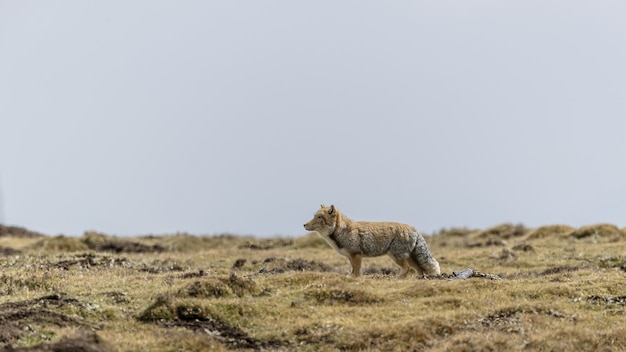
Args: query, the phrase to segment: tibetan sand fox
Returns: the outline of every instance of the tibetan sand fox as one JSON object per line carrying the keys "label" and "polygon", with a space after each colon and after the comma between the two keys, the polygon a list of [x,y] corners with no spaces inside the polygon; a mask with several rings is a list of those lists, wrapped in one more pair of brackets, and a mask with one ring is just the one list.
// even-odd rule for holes
{"label": "tibetan sand fox", "polygon": [[386,254],[392,258],[396,264],[400,266],[402,270],[398,277],[406,277],[410,267],[415,269],[419,275],[440,275],[439,263],[433,258],[422,234],[413,227],[405,224],[390,222],[354,222],[344,215],[333,205],[329,207],[322,205],[320,210],[316,212],[312,220],[303,225],[306,230],[317,232],[334,249],[340,254],[349,258],[352,268],[352,275],[356,277],[360,275],[362,257],[374,257]]}

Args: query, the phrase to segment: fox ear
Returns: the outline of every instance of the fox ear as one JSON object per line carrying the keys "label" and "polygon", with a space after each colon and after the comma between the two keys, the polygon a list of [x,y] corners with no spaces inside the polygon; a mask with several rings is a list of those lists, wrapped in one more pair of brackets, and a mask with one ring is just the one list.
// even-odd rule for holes
{"label": "fox ear", "polygon": [[326,206],[323,204],[321,204],[321,208],[325,208]]}
{"label": "fox ear", "polygon": [[332,215],[335,211],[336,210],[333,204],[332,206],[331,204],[330,209],[328,212],[328,214]]}

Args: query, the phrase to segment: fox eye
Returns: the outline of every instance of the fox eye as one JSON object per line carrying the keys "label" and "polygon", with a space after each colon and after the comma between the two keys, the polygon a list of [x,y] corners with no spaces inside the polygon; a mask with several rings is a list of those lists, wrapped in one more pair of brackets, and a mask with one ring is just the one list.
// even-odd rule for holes
{"label": "fox eye", "polygon": [[322,218],[322,216],[318,215],[317,218]]}

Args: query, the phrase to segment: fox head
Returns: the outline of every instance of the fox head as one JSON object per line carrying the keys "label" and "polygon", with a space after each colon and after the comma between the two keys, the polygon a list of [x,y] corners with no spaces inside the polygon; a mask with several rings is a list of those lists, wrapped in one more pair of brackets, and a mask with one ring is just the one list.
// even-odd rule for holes
{"label": "fox head", "polygon": [[304,225],[304,228],[309,231],[314,231],[323,234],[327,235],[333,232],[335,229],[339,212],[334,205],[327,207],[321,204],[321,209],[317,211],[312,219]]}

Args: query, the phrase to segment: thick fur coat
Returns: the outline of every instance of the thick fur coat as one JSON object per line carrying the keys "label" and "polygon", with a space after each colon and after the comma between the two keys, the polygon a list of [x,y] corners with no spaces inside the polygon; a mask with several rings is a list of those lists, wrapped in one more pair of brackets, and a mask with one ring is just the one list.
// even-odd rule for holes
{"label": "thick fur coat", "polygon": [[406,276],[410,267],[414,268],[419,275],[440,275],[439,263],[433,258],[422,234],[413,227],[409,225],[393,222],[356,222],[351,220],[332,205],[328,207],[322,205],[311,220],[303,225],[306,230],[317,232],[334,249],[339,253],[349,258],[352,268],[352,273],[355,277],[360,275],[362,257],[374,257],[388,254],[401,269],[400,277]]}

